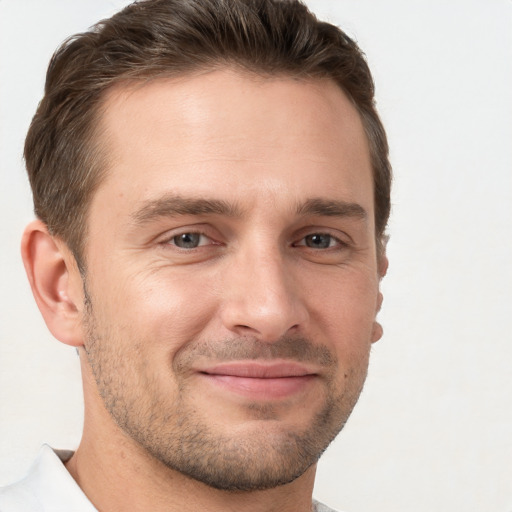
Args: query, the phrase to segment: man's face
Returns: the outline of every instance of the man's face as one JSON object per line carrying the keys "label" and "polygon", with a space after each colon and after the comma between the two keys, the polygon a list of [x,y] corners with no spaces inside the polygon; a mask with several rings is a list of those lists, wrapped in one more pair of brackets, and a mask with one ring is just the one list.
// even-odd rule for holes
{"label": "man's face", "polygon": [[102,123],[103,135],[110,157],[110,167],[90,206],[86,259],[84,341],[88,361],[105,406],[119,426],[139,446],[170,467],[219,489],[262,489],[292,481],[312,466],[346,421],[358,397],[366,375],[370,345],[380,336],[374,320],[378,306],[378,282],[371,169],[367,144],[359,115],[338,87],[329,81],[297,81],[287,78],[262,79],[225,70],[178,80],[155,80],[141,87],[120,88],[109,93]]}

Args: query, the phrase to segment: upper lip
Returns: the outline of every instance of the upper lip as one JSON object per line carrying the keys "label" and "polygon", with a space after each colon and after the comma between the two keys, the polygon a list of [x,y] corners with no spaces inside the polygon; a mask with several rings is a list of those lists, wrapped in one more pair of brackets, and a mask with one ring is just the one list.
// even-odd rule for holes
{"label": "upper lip", "polygon": [[210,375],[229,376],[244,378],[257,378],[264,379],[294,377],[301,377],[313,375],[317,373],[314,369],[300,363],[287,361],[266,362],[248,361],[236,361],[221,363],[198,369],[199,372]]}

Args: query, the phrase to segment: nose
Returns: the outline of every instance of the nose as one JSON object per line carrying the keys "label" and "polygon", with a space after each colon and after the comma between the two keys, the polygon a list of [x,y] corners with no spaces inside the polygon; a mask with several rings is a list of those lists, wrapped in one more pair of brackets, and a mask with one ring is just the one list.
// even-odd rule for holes
{"label": "nose", "polygon": [[308,310],[300,291],[300,284],[294,277],[292,269],[293,263],[288,261],[276,250],[265,251],[261,250],[239,255],[229,266],[223,290],[224,298],[221,308],[221,317],[224,327],[240,336],[251,336],[263,342],[276,341],[284,335],[299,331],[308,320]]}

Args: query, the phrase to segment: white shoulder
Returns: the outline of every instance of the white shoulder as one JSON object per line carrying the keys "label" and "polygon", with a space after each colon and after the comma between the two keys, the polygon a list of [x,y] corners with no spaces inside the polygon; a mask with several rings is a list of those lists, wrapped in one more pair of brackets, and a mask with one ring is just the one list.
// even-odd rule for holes
{"label": "white shoulder", "polygon": [[97,512],[67,471],[63,463],[70,456],[71,452],[54,450],[45,444],[41,449],[37,458],[25,477],[20,481],[0,489],[0,512],[70,512]]}
{"label": "white shoulder", "polygon": [[315,500],[313,500],[313,512],[338,512],[322,503]]}

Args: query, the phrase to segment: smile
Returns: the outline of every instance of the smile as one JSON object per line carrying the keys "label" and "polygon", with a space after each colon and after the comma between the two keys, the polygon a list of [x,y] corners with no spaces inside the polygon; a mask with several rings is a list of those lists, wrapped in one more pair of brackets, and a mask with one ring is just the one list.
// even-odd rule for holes
{"label": "smile", "polygon": [[300,364],[288,362],[277,362],[268,364],[243,361],[245,362],[233,362],[217,365],[200,371],[199,375],[213,386],[217,386],[224,390],[256,400],[277,400],[293,396],[302,392],[318,377],[317,373],[312,369]]}

